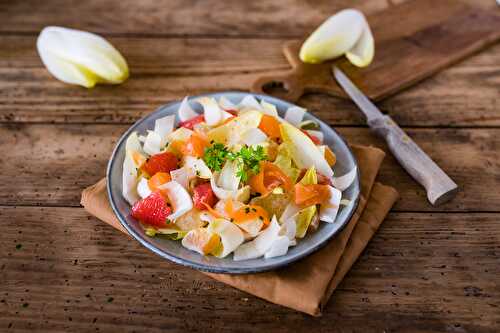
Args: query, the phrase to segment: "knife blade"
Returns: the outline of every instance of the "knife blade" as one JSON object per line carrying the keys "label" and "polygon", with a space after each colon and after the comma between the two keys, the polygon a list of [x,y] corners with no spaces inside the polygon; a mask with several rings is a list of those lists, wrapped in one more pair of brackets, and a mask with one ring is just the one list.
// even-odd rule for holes
{"label": "knife blade", "polygon": [[369,127],[376,133],[385,139],[389,148],[392,153],[407,172],[419,183],[426,189],[427,197],[430,203],[434,205],[439,205],[452,199],[458,191],[458,186],[400,127],[399,127],[391,117],[382,113],[355,85],[337,66],[332,66],[332,73],[335,79],[357,106],[366,116]]}

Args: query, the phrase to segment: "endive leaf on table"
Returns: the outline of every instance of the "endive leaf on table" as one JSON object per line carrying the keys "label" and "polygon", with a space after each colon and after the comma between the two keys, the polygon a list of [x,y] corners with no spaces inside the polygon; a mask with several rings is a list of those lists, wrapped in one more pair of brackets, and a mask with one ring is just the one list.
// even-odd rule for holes
{"label": "endive leaf on table", "polygon": [[43,29],[37,39],[37,48],[42,61],[52,75],[63,82],[80,85],[89,88],[93,87],[96,83],[117,84],[121,83],[127,79],[129,75],[128,65],[122,55],[105,39],[95,34],[83,31],[59,27],[51,26]]}

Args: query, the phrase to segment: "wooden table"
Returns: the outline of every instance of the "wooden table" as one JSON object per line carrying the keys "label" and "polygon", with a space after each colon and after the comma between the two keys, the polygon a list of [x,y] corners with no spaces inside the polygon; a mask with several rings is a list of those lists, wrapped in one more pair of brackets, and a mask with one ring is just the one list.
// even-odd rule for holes
{"label": "wooden table", "polygon": [[[0,254],[0,331],[54,332],[65,331],[153,332],[190,330],[204,332],[227,330],[272,332],[305,331],[399,331],[494,332],[500,330],[500,44],[492,47],[380,104],[462,188],[456,200],[434,208],[427,203],[424,192],[388,154],[379,177],[381,181],[397,188],[402,196],[375,237],[334,294],[322,318],[314,318],[264,301],[217,282],[195,271],[167,262],[88,214],[79,205],[81,190],[104,176],[107,160],[118,137],[136,120],[161,105],[189,94],[228,90],[246,90],[258,74],[283,71],[288,66],[281,52],[282,42],[302,36],[339,8],[354,6],[368,13],[383,9],[395,1],[237,1],[61,1],[0,1]],[[128,59],[132,77],[122,86],[100,86],[90,90],[59,83],[43,68],[35,48],[36,35],[46,25],[60,25],[98,32],[108,38]],[[330,123],[352,143],[372,144],[387,149],[366,127],[359,111],[349,102],[319,94],[304,97],[298,103]],[[468,1],[496,10],[494,1]]]}

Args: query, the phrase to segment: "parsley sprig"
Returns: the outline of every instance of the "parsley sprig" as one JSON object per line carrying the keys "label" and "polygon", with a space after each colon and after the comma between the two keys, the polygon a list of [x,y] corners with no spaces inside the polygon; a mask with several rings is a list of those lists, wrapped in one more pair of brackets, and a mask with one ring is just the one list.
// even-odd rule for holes
{"label": "parsley sprig", "polygon": [[215,143],[210,147],[206,148],[204,154],[203,159],[209,168],[213,171],[220,171],[226,159],[229,152],[228,151],[223,144],[219,143]]}
{"label": "parsley sprig", "polygon": [[238,170],[236,174],[243,182],[247,181],[249,177],[249,173],[257,174],[260,170],[260,161],[266,160],[267,156],[263,146],[250,147],[246,146],[242,147],[239,152],[230,152],[223,144],[215,143],[210,147],[206,148],[205,153],[203,158],[208,167],[213,171],[220,171],[226,160],[232,161],[236,161]]}

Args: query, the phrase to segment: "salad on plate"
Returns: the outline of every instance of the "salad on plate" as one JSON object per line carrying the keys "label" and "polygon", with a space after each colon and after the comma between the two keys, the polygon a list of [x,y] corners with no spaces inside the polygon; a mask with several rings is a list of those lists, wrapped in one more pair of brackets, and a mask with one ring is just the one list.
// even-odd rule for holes
{"label": "salad on plate", "polygon": [[[339,177],[334,176],[333,167],[336,162],[336,155],[323,141],[323,135],[318,124],[311,120],[304,120],[306,110],[297,106],[290,107],[281,118],[274,105],[263,100],[259,102],[253,95],[248,95],[237,104],[224,97],[217,100],[211,97],[201,97],[191,101],[186,96],[181,103],[176,115],[170,115],[156,120],[154,128],[144,133],[133,132],[127,137],[125,158],[123,163],[122,194],[131,206],[130,215],[140,222],[149,237],[164,237],[181,242],[183,246],[202,255],[223,258],[233,253],[233,260],[247,260],[261,257],[270,258],[283,255],[309,233],[316,232],[321,222],[334,223],[341,205],[348,205],[350,201],[342,197],[342,192],[352,184],[358,174],[356,168]],[[192,102],[201,104],[203,111],[200,115],[190,106]]]}

